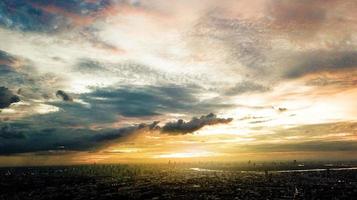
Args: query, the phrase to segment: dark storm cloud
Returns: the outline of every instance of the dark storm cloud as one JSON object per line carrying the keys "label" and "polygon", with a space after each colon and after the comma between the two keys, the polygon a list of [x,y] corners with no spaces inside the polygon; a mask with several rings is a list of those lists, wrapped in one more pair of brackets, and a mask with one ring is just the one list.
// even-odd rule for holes
{"label": "dark storm cloud", "polygon": [[89,129],[61,128],[62,127],[52,128],[45,128],[37,126],[31,123],[12,123],[4,126],[0,128],[0,155],[7,155],[20,153],[39,152],[43,152],[56,150],[75,151],[90,151],[98,149],[107,144],[121,138],[139,131],[150,130],[153,125],[151,124],[143,124],[116,129],[93,130]]}
{"label": "dark storm cloud", "polygon": [[146,117],[163,115],[169,113],[180,113],[190,115],[201,115],[205,113],[215,112],[224,108],[228,108],[234,106],[229,104],[222,104],[219,100],[211,99],[213,100],[200,101],[196,96],[200,90],[194,86],[190,87],[172,86],[159,87],[153,86],[128,86],[117,88],[105,88],[97,89],[92,92],[82,94],[76,97],[85,103],[75,102],[68,103],[62,101],[48,102],[47,104],[57,107],[59,111],[32,117],[28,119],[44,126],[76,126],[85,127],[93,124],[112,123],[117,121],[120,116],[129,117]]}
{"label": "dark storm cloud", "polygon": [[14,1],[10,0],[0,1],[0,26],[17,31],[32,32],[51,33],[49,34],[61,33],[65,31],[73,31],[80,40],[85,40],[95,47],[112,52],[121,53],[123,50],[105,41],[101,40],[98,36],[98,30],[93,25],[97,21],[104,19],[111,14],[111,8],[117,6],[113,4],[129,3],[125,1],[99,0],[95,1],[79,0],[68,0],[64,1],[52,0],[18,0]]}
{"label": "dark storm cloud", "polygon": [[250,81],[242,81],[244,82],[237,83],[236,86],[233,87],[226,91],[225,95],[237,95],[246,93],[259,92],[265,92],[270,90],[270,88],[260,84]]}
{"label": "dark storm cloud", "polygon": [[2,127],[0,127],[0,138],[3,139],[24,139],[25,137],[25,135],[21,132],[15,129],[13,129],[10,125],[6,125]]}
{"label": "dark storm cloud", "polygon": [[156,122],[156,121],[150,124],[141,123],[141,124],[133,126],[121,128],[111,132],[104,134],[97,134],[97,135],[93,137],[93,139],[96,143],[105,142],[109,142],[117,139],[120,137],[135,133],[139,131],[151,131],[157,129],[157,124],[160,122]]}
{"label": "dark storm cloud", "polygon": [[307,74],[320,72],[325,71],[330,71],[348,69],[357,69],[357,52],[353,51],[346,51],[338,52],[330,51],[332,52],[324,51],[318,51],[312,52],[305,53],[296,57],[296,64],[285,73],[285,78],[297,78],[303,76]]}
{"label": "dark storm cloud", "polygon": [[20,101],[20,98],[16,95],[11,92],[8,88],[4,87],[0,87],[0,108],[5,108],[9,107],[12,103],[15,103]]}
{"label": "dark storm cloud", "polygon": [[100,149],[109,144],[115,142],[120,138],[143,131],[158,131],[165,134],[186,134],[191,133],[205,126],[220,124],[225,124],[231,122],[231,118],[226,119],[218,117],[212,113],[198,118],[194,118],[187,122],[180,120],[176,122],[171,122],[166,124],[162,127],[158,126],[158,120],[150,124],[141,124],[115,129],[103,129],[95,130],[87,128],[72,128],[59,125],[55,126],[43,126],[47,123],[40,124],[38,119],[34,121],[30,119],[16,122],[11,122],[0,127],[0,155],[8,155],[22,153],[57,151],[55,150],[68,151],[91,151]]}
{"label": "dark storm cloud", "polygon": [[226,118],[228,119],[222,118],[217,118],[216,114],[211,113],[210,114],[203,116],[199,118],[192,118],[190,121],[186,122],[181,119],[177,120],[179,121],[166,123],[161,129],[162,134],[163,133],[176,135],[174,134],[185,134],[192,133],[206,126],[210,125],[223,124],[229,123],[234,119],[230,118]]}
{"label": "dark storm cloud", "polygon": [[30,1],[24,0],[13,1],[9,0],[5,0],[0,2],[0,11],[1,15],[0,20],[0,24],[8,28],[18,29],[26,31],[46,31],[56,29],[57,25],[61,23],[62,20],[51,14],[45,12],[40,9],[36,8],[32,6]]}
{"label": "dark storm cloud", "polygon": [[56,96],[62,98],[63,101],[73,101],[73,98],[68,94],[64,91],[63,90],[59,90],[56,92]]}
{"label": "dark storm cloud", "polygon": [[131,117],[150,116],[173,112],[180,113],[186,113],[197,114],[206,113],[231,106],[232,105],[221,104],[220,102],[210,101],[200,101],[196,96],[200,92],[200,88],[197,88],[197,86],[185,87],[173,85],[168,86],[150,86],[140,87],[126,86],[116,89],[106,88],[108,89],[99,89],[91,93],[85,94],[80,97],[85,101],[91,104],[92,108],[101,109],[107,109],[124,116]]}
{"label": "dark storm cloud", "polygon": [[69,27],[75,24],[88,22],[92,19],[94,14],[110,5],[110,0],[101,0],[93,2],[79,0],[68,0],[64,1],[50,0],[4,0],[0,2],[0,25],[4,26],[8,28],[17,29],[25,31],[31,31],[50,32],[60,30],[58,29]]}

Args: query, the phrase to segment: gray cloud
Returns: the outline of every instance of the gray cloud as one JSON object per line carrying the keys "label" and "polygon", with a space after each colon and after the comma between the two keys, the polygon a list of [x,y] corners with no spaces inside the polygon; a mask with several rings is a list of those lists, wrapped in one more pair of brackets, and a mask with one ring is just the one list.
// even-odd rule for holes
{"label": "gray cloud", "polygon": [[291,27],[296,27],[300,29],[304,29],[315,30],[326,20],[326,14],[327,10],[326,7],[321,5],[327,2],[324,1],[316,0],[312,2],[307,0],[293,0],[289,1],[279,0],[274,0],[269,2],[267,9],[269,15],[272,19],[274,23],[277,27],[291,30]]}
{"label": "gray cloud", "polygon": [[265,92],[270,90],[270,88],[266,86],[250,81],[242,81],[244,82],[237,83],[236,86],[233,87],[226,91],[225,95],[237,95],[246,93],[259,92]]}
{"label": "gray cloud", "polygon": [[3,64],[12,64],[16,59],[12,56],[6,52],[1,50],[0,51],[0,63]]}
{"label": "gray cloud", "polygon": [[103,68],[103,64],[97,61],[89,59],[81,59],[75,66],[73,69],[73,71],[80,72],[84,74],[97,73],[107,73],[108,71],[104,66]]}
{"label": "gray cloud", "polygon": [[[241,64],[252,73],[256,73],[255,75],[261,75],[263,71],[265,71],[268,64],[267,59],[269,59],[266,55],[271,48],[268,41],[271,37],[266,33],[266,29],[260,24],[251,23],[250,21],[238,19],[233,19],[225,16],[224,11],[212,9],[212,11],[207,13],[198,23],[194,28],[192,35],[196,41],[201,42],[203,48],[202,51],[205,51],[207,42],[224,46],[228,51],[224,58],[226,63],[231,65],[239,63]],[[237,69],[235,70],[241,73],[241,70]],[[259,70],[259,73],[255,72]]]}
{"label": "gray cloud", "polygon": [[310,73],[314,73],[318,72],[327,71],[340,70],[352,68],[357,68],[357,52],[353,51],[315,51],[313,52],[309,52],[298,56],[293,60],[297,63],[285,73],[285,78],[297,78]]}
{"label": "gray cloud", "polygon": [[[13,29],[18,29],[24,31],[51,32],[63,30],[69,27],[72,27],[76,24],[78,20],[84,20],[92,17],[96,14],[110,5],[110,1],[106,0],[99,0],[94,3],[83,0],[77,1],[71,0],[67,1],[45,0],[19,0],[15,1],[9,0],[4,0],[0,2],[0,13],[2,17],[0,19],[0,25]],[[50,8],[52,9],[45,9]]]}
{"label": "gray cloud", "polygon": [[210,114],[203,116],[199,118],[194,118],[187,122],[186,122],[181,119],[175,122],[170,122],[165,124],[161,129],[162,134],[163,133],[176,135],[174,134],[185,134],[192,133],[206,126],[210,125],[223,124],[229,123],[234,119],[230,118],[226,118],[228,119],[222,118],[217,118],[216,114],[211,113]]}
{"label": "gray cloud", "polygon": [[6,155],[22,153],[37,152],[43,152],[59,150],[64,151],[91,151],[99,149],[108,144],[126,136],[142,131],[151,129],[157,124],[143,124],[125,127],[117,129],[110,129],[94,130],[83,128],[82,129],[57,127],[51,128],[44,128],[32,123],[17,122],[8,124],[0,128],[0,155]]}
{"label": "gray cloud", "polygon": [[12,103],[15,103],[20,101],[20,98],[16,95],[11,92],[8,88],[4,87],[0,87],[0,108],[5,108],[9,107]]}
{"label": "gray cloud", "polygon": [[[0,50],[0,85],[8,88],[13,91],[17,90],[17,94],[21,97],[22,100],[37,99],[46,99],[53,96],[51,95],[56,92],[53,91],[53,87],[61,87],[61,78],[57,77],[50,73],[42,74],[38,73],[36,69],[31,60],[16,56]],[[49,84],[52,87],[48,87]]]}
{"label": "gray cloud", "polygon": [[[284,78],[296,78],[311,73],[329,70],[352,68],[356,66],[356,57],[353,35],[355,27],[353,21],[350,20],[354,9],[357,5],[354,1],[347,0],[343,2],[332,0],[327,1],[319,0],[314,1],[302,0],[294,0],[288,1],[278,0],[260,2],[264,8],[264,12],[256,14],[256,18],[245,18],[238,15],[234,17],[219,9],[213,9],[200,18],[191,35],[195,48],[202,46],[201,52],[205,53],[207,43],[224,48],[216,51],[210,49],[211,56],[219,55],[222,60],[222,66],[228,65],[230,70],[249,81],[253,82],[257,79],[264,84],[273,85]],[[313,44],[329,44],[329,50],[313,50],[309,47]],[[285,45],[292,45],[293,48],[286,48]],[[227,92],[234,94],[234,88]],[[293,50],[301,46],[303,50]],[[347,15],[341,15],[345,10]],[[242,89],[237,86],[238,92]],[[327,37],[315,37],[322,35]],[[323,45],[317,48],[323,49]]]}
{"label": "gray cloud", "polygon": [[11,55],[4,51],[0,50],[0,76],[7,76],[13,72],[14,72],[14,70],[11,65],[13,65],[16,60],[15,57],[11,56]]}
{"label": "gray cloud", "polygon": [[149,84],[162,85],[172,84],[173,83],[178,84],[182,84],[190,86],[198,83],[196,82],[202,82],[206,83],[210,79],[202,74],[183,74],[178,74],[164,71],[151,66],[146,64],[143,64],[135,60],[130,60],[122,62],[111,62],[87,58],[80,58],[72,67],[73,73],[79,73],[88,76],[93,76],[97,77],[110,78],[114,81],[120,83],[124,85],[132,84],[134,82],[143,82],[143,80]]}
{"label": "gray cloud", "polygon": [[45,126],[46,122],[42,123],[39,123],[40,119],[34,120],[30,118],[26,120],[11,122],[0,127],[0,155],[7,155],[23,153],[57,151],[55,150],[68,151],[91,151],[100,149],[111,143],[115,142],[119,139],[123,138],[129,135],[145,131],[158,131],[164,134],[186,134],[191,133],[205,126],[219,124],[225,124],[231,122],[231,118],[226,119],[218,117],[212,113],[198,118],[194,118],[187,122],[180,120],[173,122],[166,123],[163,127],[158,126],[158,121],[148,124],[143,123],[136,125],[115,129],[101,129],[95,130],[88,128],[76,128],[66,127],[62,124]]}
{"label": "gray cloud", "polygon": [[100,114],[102,109],[104,115],[109,116],[108,111],[116,115],[121,115],[129,117],[152,116],[168,113],[183,113],[195,115],[215,111],[232,106],[232,105],[223,104],[213,99],[211,100],[201,101],[196,97],[201,91],[199,87],[195,86],[190,86],[184,87],[175,85],[161,86],[131,86],[123,86],[119,88],[110,88],[98,89],[90,93],[81,95],[80,98],[91,105],[90,109]]}
{"label": "gray cloud", "polygon": [[355,31],[354,21],[352,20],[354,11],[357,7],[356,1],[352,0],[338,1],[340,0],[316,0],[312,1],[306,0],[292,0],[288,1],[280,0],[269,0],[265,8],[266,14],[266,22],[269,28],[280,33],[279,37],[286,37],[286,36],[294,42],[303,43],[307,44],[311,42],[315,39],[319,40],[318,36],[321,34],[333,36],[337,36],[339,38],[334,38],[334,42],[336,41],[343,40],[353,35]]}
{"label": "gray cloud", "polygon": [[15,129],[15,131],[10,125],[6,125],[0,128],[0,138],[5,139],[24,139],[25,137],[25,135],[21,132]]}
{"label": "gray cloud", "polygon": [[85,104],[74,101],[70,103],[63,101],[55,101],[47,102],[47,104],[59,108],[58,112],[53,112],[45,114],[29,116],[18,121],[28,121],[41,127],[49,127],[53,128],[60,127],[89,127],[94,124],[98,125],[116,122],[122,117],[156,117],[170,113],[178,113],[196,116],[206,113],[215,112],[234,106],[229,104],[224,104],[219,100],[215,99],[211,99],[203,101],[196,98],[200,91],[196,86],[184,87],[172,85],[159,87],[157,86],[128,86],[117,88],[102,88],[94,89],[93,92],[81,94],[75,98],[87,103]]}
{"label": "gray cloud", "polygon": [[279,107],[278,110],[280,112],[284,112],[288,110],[288,109],[283,107]]}
{"label": "gray cloud", "polygon": [[73,98],[68,94],[62,90],[58,90],[56,93],[56,96],[62,98],[63,101],[73,101]]}

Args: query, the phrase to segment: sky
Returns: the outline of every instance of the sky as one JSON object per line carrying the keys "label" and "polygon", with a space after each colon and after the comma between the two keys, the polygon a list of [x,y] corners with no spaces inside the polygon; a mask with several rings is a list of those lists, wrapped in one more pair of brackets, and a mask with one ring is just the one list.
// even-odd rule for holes
{"label": "sky", "polygon": [[0,8],[0,165],[25,165],[136,162],[203,161],[286,160],[292,159],[311,160],[337,159],[342,160],[357,159],[357,12],[357,1],[353,0],[135,0],[1,0]]}

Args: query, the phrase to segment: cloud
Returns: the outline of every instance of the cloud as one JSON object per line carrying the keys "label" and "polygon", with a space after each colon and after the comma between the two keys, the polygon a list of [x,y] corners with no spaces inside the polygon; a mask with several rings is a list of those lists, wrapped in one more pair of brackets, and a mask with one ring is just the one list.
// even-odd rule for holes
{"label": "cloud", "polygon": [[94,137],[93,138],[94,141],[99,142],[109,142],[118,139],[119,137],[126,136],[130,134],[134,134],[140,131],[151,131],[157,129],[157,124],[160,122],[156,121],[150,124],[141,123],[137,125],[121,128],[116,130],[109,133],[103,134],[98,134]]}
{"label": "cloud", "polygon": [[8,88],[4,87],[0,87],[0,108],[5,108],[9,107],[12,103],[15,103],[20,101],[20,98],[16,95],[13,94]]}
{"label": "cloud", "polygon": [[73,71],[80,72],[86,74],[97,73],[95,74],[101,73],[105,73],[109,71],[104,67],[103,68],[103,64],[97,61],[89,59],[81,59],[77,65],[73,68]]}
{"label": "cloud", "polygon": [[143,124],[125,127],[117,129],[109,129],[95,130],[83,128],[65,128],[61,127],[49,128],[40,127],[34,124],[19,122],[14,123],[8,124],[0,128],[0,155],[7,155],[23,153],[38,152],[45,152],[58,150],[65,151],[91,151],[99,149],[108,144],[117,141],[117,139],[142,131],[149,131],[155,124]]}
{"label": "cloud", "polygon": [[176,85],[158,86],[129,86],[123,86],[119,88],[105,88],[94,90],[93,92],[81,95],[80,97],[83,101],[87,102],[92,106],[91,109],[99,113],[100,113],[102,109],[107,116],[109,111],[114,114],[129,117],[134,117],[153,116],[168,113],[176,113],[199,114],[216,111],[233,105],[224,104],[213,99],[204,101],[200,101],[198,97],[200,90],[200,88],[194,85],[185,87]]}
{"label": "cloud", "polygon": [[[346,143],[355,143],[356,132],[357,124],[355,121],[345,121],[342,122],[314,124],[302,125],[289,128],[277,128],[270,134],[258,134],[254,136],[258,144],[248,144],[246,147],[251,150],[256,149],[260,151],[265,151],[269,152],[276,151],[276,152],[283,151],[336,151],[350,149],[348,150],[354,150],[353,148],[349,149],[352,146]],[[347,144],[346,148],[343,148],[344,144]],[[279,140],[279,143],[275,142]],[[357,147],[356,145],[353,146]]]}
{"label": "cloud", "polygon": [[272,18],[276,26],[283,27],[288,29],[293,26],[299,28],[307,28],[314,29],[318,27],[326,20],[326,14],[327,10],[326,7],[321,5],[325,3],[324,0],[322,3],[320,0],[311,2],[312,1],[300,0],[293,0],[289,1],[279,0],[270,1],[267,7],[268,12]]}
{"label": "cloud", "polygon": [[[16,90],[18,95],[20,96],[22,100],[27,101],[31,99],[41,100],[50,98],[54,92],[52,87],[60,86],[60,79],[51,73],[46,73],[42,74],[37,71],[36,66],[32,63],[30,59],[26,59],[22,57],[11,54],[5,51],[0,50],[0,85],[8,88],[13,91]],[[47,86],[51,85],[51,87]]]}
{"label": "cloud", "polygon": [[12,66],[15,62],[17,60],[12,56],[6,52],[1,50],[0,51],[0,76],[5,75],[5,76],[10,74],[15,71],[14,70]]}
{"label": "cloud", "polygon": [[16,59],[12,56],[6,52],[1,50],[0,51],[0,65],[9,65],[14,63]]}
{"label": "cloud", "polygon": [[[29,121],[39,126],[46,127],[89,127],[94,124],[97,126],[110,126],[111,123],[118,123],[118,119],[125,118],[148,118],[152,119],[159,118],[168,114],[174,113],[178,113],[186,115],[200,115],[211,112],[218,112],[221,110],[232,107],[234,105],[222,103],[221,100],[213,99],[200,100],[197,96],[199,95],[200,89],[195,86],[185,87],[173,85],[165,86],[133,86],[128,85],[120,87],[94,88],[92,92],[80,94],[76,96],[76,101],[69,103],[65,101],[48,101],[44,102],[41,111],[47,114],[39,114],[33,110],[27,110],[30,112],[23,118],[18,118],[18,121]],[[34,108],[37,104],[33,103],[29,105],[29,109]],[[49,109],[54,109],[51,113]],[[126,124],[124,119],[122,124]]]}
{"label": "cloud", "polygon": [[[266,33],[265,28],[258,23],[256,24],[246,20],[242,20],[238,18],[233,18],[224,14],[224,11],[220,10],[213,10],[214,11],[208,13],[200,19],[194,28],[190,36],[194,38],[194,46],[202,47],[202,53],[210,53],[209,57],[218,56],[221,61],[228,64],[235,65],[237,69],[231,68],[232,71],[236,71],[242,74],[242,70],[240,66],[242,66],[245,71],[243,72],[248,72],[259,75],[266,69],[269,57],[266,56],[271,49],[269,42],[268,42],[272,37]],[[207,49],[207,44],[208,42],[213,44],[218,49]]]}
{"label": "cloud", "polygon": [[68,101],[72,102],[73,100],[73,98],[65,92],[63,90],[59,90],[56,92],[56,96],[62,98],[63,101]]}
{"label": "cloud", "polygon": [[90,128],[72,128],[59,125],[43,126],[47,123],[37,123],[40,121],[33,121],[33,119],[11,122],[0,127],[0,155],[7,155],[23,153],[44,152],[60,150],[63,151],[92,151],[98,150],[120,139],[130,135],[143,132],[158,131],[164,134],[187,134],[196,131],[205,126],[220,124],[225,124],[231,122],[232,118],[219,118],[215,115],[211,113],[191,120],[187,122],[180,120],[176,122],[169,122],[162,127],[158,126],[159,122],[155,121],[148,124],[144,123],[115,129],[111,128],[99,129],[94,130]]}
{"label": "cloud", "polygon": [[9,125],[6,125],[0,128],[0,138],[5,139],[24,139],[25,137],[25,136],[22,132],[15,130]]}
{"label": "cloud", "polygon": [[246,93],[259,92],[265,92],[270,90],[270,88],[254,82],[250,81],[242,81],[242,82],[235,84],[237,85],[227,90],[225,94],[230,96],[231,95],[237,95]]}
{"label": "cloud", "polygon": [[[355,18],[354,11],[357,7],[356,1],[350,0],[343,1],[333,0],[316,0],[312,1],[306,0],[292,0],[288,1],[280,0],[268,0],[266,5],[264,21],[267,28],[273,34],[280,35],[277,37],[288,39],[293,44],[304,48],[305,47],[315,43],[320,43],[319,48],[320,48],[332,40],[337,49],[346,44],[346,41],[350,40],[357,28],[353,19]],[[336,44],[340,42],[342,44]]]}
{"label": "cloud", "polygon": [[242,151],[247,150],[247,151],[262,152],[317,152],[322,152],[327,151],[325,152],[348,151],[357,151],[357,146],[356,142],[350,141],[313,141],[309,142],[300,142],[294,143],[268,144],[254,145],[250,145],[242,146]]}
{"label": "cloud", "polygon": [[342,70],[338,72],[336,71],[326,72],[322,72],[315,75],[310,78],[308,78],[306,84],[310,86],[317,86],[321,87],[328,86],[335,86],[344,88],[353,87],[357,84],[357,70],[351,70],[353,71],[346,69],[348,70]]}
{"label": "cloud", "polygon": [[110,1],[106,0],[102,0],[94,2],[90,2],[83,0],[78,1],[74,0],[62,1],[48,0],[50,1],[38,0],[20,0],[14,1],[8,0],[0,1],[0,13],[3,15],[0,19],[0,25],[13,29],[18,29],[24,31],[51,32],[59,31],[71,27],[78,25],[87,25],[95,20],[95,15],[110,5]]}
{"label": "cloud", "polygon": [[181,119],[177,120],[179,121],[166,123],[161,129],[162,134],[163,133],[176,135],[174,134],[185,134],[192,133],[204,127],[204,126],[220,124],[225,124],[229,123],[234,119],[230,118],[226,118],[228,119],[222,118],[217,118],[216,114],[211,113],[210,114],[203,116],[199,118],[192,118],[190,121],[186,122]]}
{"label": "cloud", "polygon": [[288,109],[283,107],[279,107],[278,110],[280,112],[284,112],[288,110]]}
{"label": "cloud", "polygon": [[357,51],[314,51],[312,52],[308,52],[301,55],[297,56],[295,60],[296,64],[285,73],[285,78],[297,78],[308,74],[329,71],[335,71],[347,69],[353,69],[357,68]]}

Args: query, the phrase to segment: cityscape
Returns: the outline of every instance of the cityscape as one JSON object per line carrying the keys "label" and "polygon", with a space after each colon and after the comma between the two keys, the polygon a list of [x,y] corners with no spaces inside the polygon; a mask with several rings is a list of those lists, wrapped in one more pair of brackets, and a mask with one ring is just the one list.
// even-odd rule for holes
{"label": "cityscape", "polygon": [[308,162],[304,164],[295,161],[291,162],[267,163],[187,163],[148,164],[124,165],[113,164],[101,165],[53,166],[6,168],[0,169],[0,198],[5,200],[12,199],[100,199],[164,199],[353,199],[357,194],[357,167],[357,162],[337,162],[325,164],[321,162]]}

